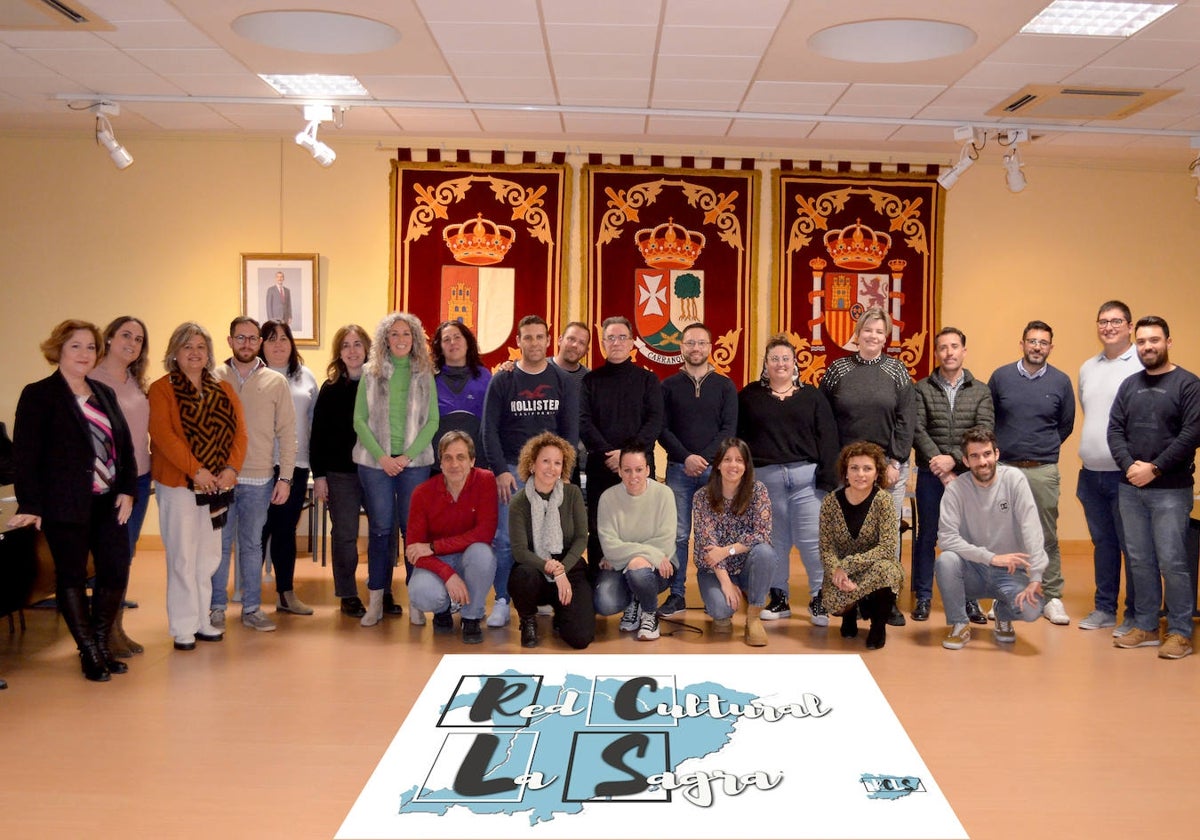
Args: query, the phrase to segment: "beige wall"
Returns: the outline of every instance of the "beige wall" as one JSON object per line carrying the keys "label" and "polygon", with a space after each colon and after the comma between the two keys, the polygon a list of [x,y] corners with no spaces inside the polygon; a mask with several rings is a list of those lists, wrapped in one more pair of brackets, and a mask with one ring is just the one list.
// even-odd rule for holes
{"label": "beige wall", "polygon": [[[287,139],[121,137],[137,159],[132,168],[119,173],[87,135],[0,135],[0,253],[3,257],[0,329],[5,348],[0,373],[0,419],[10,423],[21,386],[49,372],[36,347],[54,324],[66,317],[84,317],[102,324],[120,313],[139,314],[150,326],[152,355],[157,359],[172,328],[185,319],[200,320],[221,340],[230,318],[240,309],[240,252],[320,252],[321,333],[327,343],[338,326],[351,320],[372,327],[388,306],[388,155],[371,142],[338,140],[336,164],[324,170]],[[1138,314],[1161,313],[1175,325],[1175,360],[1200,372],[1200,338],[1182,316],[1197,294],[1200,210],[1185,166],[1140,168],[1113,162],[1084,164],[1043,161],[1026,155],[1030,187],[1018,196],[1006,192],[998,163],[987,156],[960,180],[947,199],[942,321],[962,328],[969,336],[968,367],[985,379],[997,365],[1017,359],[1021,326],[1033,317],[1048,321],[1057,332],[1051,361],[1075,378],[1080,362],[1098,348],[1092,323],[1098,302],[1111,297],[1124,298]],[[1087,531],[1074,498],[1077,436],[1065,445],[1061,538],[1084,539]],[[569,298],[579,310],[581,280],[577,230],[567,257]],[[770,248],[770,161],[764,163],[761,248]],[[320,375],[328,356],[328,345],[307,351],[308,364]],[[768,281],[773,261],[765,250],[758,258],[760,278]],[[766,282],[756,317],[766,328]],[[146,531],[158,531],[152,516]]]}

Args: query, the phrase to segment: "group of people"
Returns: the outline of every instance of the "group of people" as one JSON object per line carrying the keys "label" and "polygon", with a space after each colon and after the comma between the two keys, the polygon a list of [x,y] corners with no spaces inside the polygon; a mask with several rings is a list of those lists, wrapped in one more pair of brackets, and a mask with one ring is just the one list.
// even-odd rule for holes
{"label": "group of people", "polygon": [[[995,641],[1012,643],[1016,619],[1067,623],[1057,540],[1058,453],[1075,422],[1071,380],[1048,364],[1054,332],[1040,320],[1026,325],[1019,362],[999,368],[985,386],[965,369],[966,335],[947,326],[934,339],[937,369],[917,384],[886,350],[894,330],[886,310],[873,306],[856,323],[853,353],[832,363],[816,388],[803,380],[795,348],[784,333],[768,339],[759,378],[739,389],[710,363],[712,333],[700,322],[681,330],[681,370],[662,381],[632,360],[633,326],[619,315],[600,324],[605,360],[592,371],[583,364],[592,332],[580,321],[567,324],[551,357],[549,325],[536,315],[517,323],[519,359],[489,372],[467,324],[445,321],[427,343],[421,322],[408,312],[391,313],[373,333],[351,323],[336,332],[323,386],[303,364],[287,320],[233,319],[227,337],[230,356],[218,365],[211,335],[193,321],[178,326],[166,344],[165,375],[146,387],[148,339],[143,321],[124,315],[102,332],[86,321],[64,321],[42,346],[57,372],[23,391],[15,418],[18,512],[12,524],[42,527],[55,559],[59,606],[77,644],[85,677],[105,681],[142,648],[123,634],[120,618],[130,563],[153,480],[166,556],[168,621],[176,650],[223,639],[231,569],[244,627],[263,632],[277,627],[262,609],[263,564],[269,558],[280,612],[313,614],[294,592],[295,532],[309,483],[330,512],[334,587],[342,611],[368,628],[405,611],[394,595],[393,571],[403,557],[410,622],[452,633],[457,612],[463,643],[482,642],[482,625],[504,627],[516,607],[522,646],[539,645],[539,610],[551,613],[553,632],[571,648],[584,648],[595,638],[595,617],[621,614],[619,628],[646,642],[660,637],[660,621],[683,613],[689,564],[714,634],[729,634],[740,610],[747,645],[766,646],[765,622],[790,618],[790,553],[796,547],[806,573],[811,623],[821,627],[840,615],[842,637],[855,638],[864,619],[868,650],[885,646],[887,625],[904,625],[899,535],[911,453],[916,450],[916,537],[912,559],[913,620],[928,620],[936,579],[946,613],[948,649],[966,645],[972,623],[987,623],[978,599],[994,598]],[[1117,647],[1158,646],[1167,659],[1190,654],[1191,603],[1182,546],[1191,504],[1192,456],[1200,438],[1200,381],[1169,362],[1170,330],[1160,317],[1133,321],[1124,303],[1103,304],[1097,325],[1105,350],[1080,371],[1085,418],[1079,491],[1096,548],[1096,608],[1080,627],[1113,627]],[[367,602],[356,585],[359,509],[368,520]],[[1127,558],[1127,608],[1120,628],[1115,621],[1122,552]],[[654,443],[666,451],[666,483],[655,480]],[[1158,603],[1165,588],[1169,627],[1158,637]],[[85,578],[88,552],[95,560],[95,586],[89,604]]]}

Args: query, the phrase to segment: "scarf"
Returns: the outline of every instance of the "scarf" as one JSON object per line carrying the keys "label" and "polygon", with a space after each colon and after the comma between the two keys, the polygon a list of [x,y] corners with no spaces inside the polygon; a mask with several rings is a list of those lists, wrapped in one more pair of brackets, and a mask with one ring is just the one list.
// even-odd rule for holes
{"label": "scarf", "polygon": [[543,498],[535,488],[534,479],[531,475],[526,483],[525,492],[531,511],[531,524],[534,552],[537,557],[545,559],[560,555],[563,551],[564,537],[559,512],[564,498],[563,483],[560,479],[556,481],[548,500]]}
{"label": "scarf", "polygon": [[[207,469],[215,475],[227,465],[233,446],[236,427],[236,410],[225,390],[211,373],[206,370],[202,372],[202,390],[198,391],[187,376],[177,371],[170,374],[170,381],[178,407],[185,438],[194,457]],[[209,494],[196,493],[197,505],[208,506],[213,529],[220,529],[224,525],[233,495],[233,490]],[[189,477],[187,486],[194,491],[193,480]]]}

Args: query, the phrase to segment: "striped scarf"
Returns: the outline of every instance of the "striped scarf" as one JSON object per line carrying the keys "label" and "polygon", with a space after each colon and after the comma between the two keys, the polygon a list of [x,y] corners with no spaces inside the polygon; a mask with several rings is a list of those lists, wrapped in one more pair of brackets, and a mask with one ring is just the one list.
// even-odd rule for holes
{"label": "striped scarf", "polygon": [[112,489],[116,471],[115,456],[115,447],[111,420],[93,396],[89,397],[79,396],[78,401],[83,415],[88,424],[90,441],[93,452],[93,471],[92,494],[103,495]]}

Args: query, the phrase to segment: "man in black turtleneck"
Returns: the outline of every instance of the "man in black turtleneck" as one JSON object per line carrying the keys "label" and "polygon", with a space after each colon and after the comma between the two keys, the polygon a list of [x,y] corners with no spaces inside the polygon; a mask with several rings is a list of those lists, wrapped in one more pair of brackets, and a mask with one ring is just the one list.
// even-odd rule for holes
{"label": "man in black turtleneck", "polygon": [[605,362],[584,376],[580,396],[580,435],[588,451],[586,472],[588,483],[586,496],[589,522],[588,569],[593,581],[602,555],[597,528],[597,513],[600,496],[606,489],[620,483],[617,469],[621,446],[631,441],[639,441],[644,447],[653,478],[654,461],[653,446],[660,433],[663,420],[663,404],[660,383],[654,374],[631,361],[633,329],[629,319],[614,315],[601,322]]}

